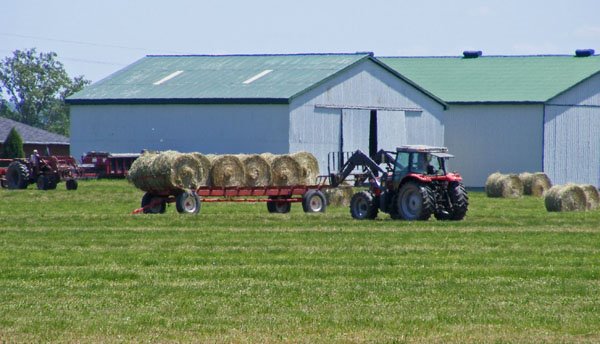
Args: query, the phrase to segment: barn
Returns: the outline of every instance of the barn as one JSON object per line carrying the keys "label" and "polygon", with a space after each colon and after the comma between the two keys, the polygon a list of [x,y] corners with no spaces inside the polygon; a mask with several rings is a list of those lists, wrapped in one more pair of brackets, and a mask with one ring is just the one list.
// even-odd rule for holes
{"label": "barn", "polygon": [[593,50],[579,50],[575,55],[551,56],[482,56],[481,52],[465,52],[462,57],[387,57],[380,60],[450,105],[444,115],[445,143],[456,156],[451,166],[462,173],[466,186],[477,187],[484,186],[487,176],[493,172],[514,173],[526,171],[545,171],[556,185],[569,182],[590,184],[600,186],[600,56],[593,55]]}
{"label": "barn", "polygon": [[3,151],[3,145],[12,129],[14,127],[21,137],[23,142],[23,150],[27,156],[31,154],[35,148],[38,150],[41,155],[57,155],[68,156],[70,147],[69,138],[58,134],[53,133],[18,122],[7,118],[0,117],[0,151]]}
{"label": "barn", "polygon": [[360,149],[371,153],[378,148],[393,149],[401,144],[416,143],[442,145],[444,140],[443,115],[446,104],[377,59],[370,53],[349,54],[224,55],[147,56],[68,98],[71,114],[71,150],[77,157],[87,151],[131,152],[144,149],[159,150],[197,151],[207,153],[285,153],[308,150],[318,158],[322,172],[326,172],[328,153]]}

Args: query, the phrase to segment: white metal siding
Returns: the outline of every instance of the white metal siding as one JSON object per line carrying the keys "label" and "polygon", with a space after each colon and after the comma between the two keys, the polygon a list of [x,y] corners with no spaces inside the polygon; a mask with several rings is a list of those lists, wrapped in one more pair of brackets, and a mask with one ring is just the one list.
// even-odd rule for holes
{"label": "white metal siding", "polygon": [[393,150],[398,147],[407,143],[410,133],[407,133],[405,122],[405,115],[404,111],[377,111],[377,119],[378,149]]}
{"label": "white metal siding", "polygon": [[446,145],[455,158],[450,160],[450,169],[460,172],[463,177],[465,185],[472,187],[483,187],[488,176],[493,172],[513,173],[542,171],[543,133],[543,105],[451,105],[445,116],[445,129]]}
{"label": "white metal siding", "polygon": [[369,150],[369,137],[370,115],[370,110],[353,110],[345,109],[341,111],[343,116],[342,118],[343,138],[342,150],[346,152],[356,151],[358,149],[368,154]]}
{"label": "white metal siding", "polygon": [[[378,111],[378,115],[387,111],[394,111],[415,110],[422,111],[421,122],[422,130],[415,132],[416,138],[420,143],[434,145],[443,145],[444,139],[444,131],[442,120],[444,111],[443,106],[414,87],[400,79],[372,61],[366,60],[343,73],[310,91],[294,99],[290,106],[290,133],[301,132],[307,124],[302,118],[309,117],[319,109],[337,109],[346,113],[360,110],[364,115],[363,120],[352,122],[355,127],[349,128],[348,124],[344,121],[344,150],[353,150],[351,146],[362,147],[368,152],[369,128],[369,110],[374,109]],[[395,130],[382,130],[378,140],[384,143],[397,141],[402,142],[406,140],[404,131],[399,133]],[[308,144],[299,141],[290,134],[290,151],[307,150],[319,156],[325,152],[311,151],[312,147]],[[321,165],[321,172],[325,174],[327,166]],[[326,126],[321,130],[331,130]],[[391,148],[384,147],[380,143],[379,148]],[[383,137],[388,134],[394,137]],[[398,120],[403,121],[403,115]],[[319,160],[323,159],[322,155]]]}
{"label": "white metal siding", "polygon": [[329,152],[339,152],[341,144],[340,140],[341,136],[340,132],[341,126],[341,110],[337,109],[317,109],[313,112],[307,112],[300,116],[292,118],[292,121],[297,124],[290,129],[290,152],[309,151],[315,155],[321,168],[321,172],[325,174],[327,167],[327,156]]}
{"label": "white metal siding", "polygon": [[176,150],[184,152],[195,151],[210,153],[257,153],[261,152],[284,153],[288,152],[288,105],[283,105],[82,105],[71,107],[71,153],[77,157],[90,150],[117,152],[138,152],[142,149],[159,150]]}
{"label": "white metal siding", "polygon": [[545,108],[544,155],[544,166],[547,173],[555,184],[575,183],[590,184],[600,187],[600,75],[596,75],[548,102]]}

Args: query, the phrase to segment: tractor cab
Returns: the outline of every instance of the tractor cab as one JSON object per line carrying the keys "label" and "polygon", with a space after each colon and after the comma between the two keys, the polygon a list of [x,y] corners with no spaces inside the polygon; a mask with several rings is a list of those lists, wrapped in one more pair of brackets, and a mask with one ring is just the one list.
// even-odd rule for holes
{"label": "tractor cab", "polygon": [[446,175],[446,170],[445,163],[446,159],[453,157],[452,155],[447,153],[447,148],[443,147],[417,146],[403,146],[397,148],[393,171],[394,180],[401,180],[406,176],[410,174],[429,175],[434,175],[441,176]]}

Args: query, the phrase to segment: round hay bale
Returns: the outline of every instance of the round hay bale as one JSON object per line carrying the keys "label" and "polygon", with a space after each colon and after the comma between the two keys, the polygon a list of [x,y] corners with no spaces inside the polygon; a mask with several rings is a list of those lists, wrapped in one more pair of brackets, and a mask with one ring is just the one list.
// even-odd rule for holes
{"label": "round hay bale", "polygon": [[600,194],[597,188],[593,185],[587,184],[583,184],[585,185],[580,185],[580,186],[584,192],[586,199],[586,209],[589,210],[597,210],[600,205]]}
{"label": "round hay bale", "polygon": [[544,200],[546,209],[550,212],[567,211],[576,211],[585,210],[587,206],[584,190],[580,186],[573,184],[568,184],[566,185],[562,185],[554,186],[545,193],[545,200]]}
{"label": "round hay bale", "polygon": [[155,186],[153,183],[154,180],[151,168],[152,163],[159,154],[152,152],[144,152],[133,162],[129,170],[128,177],[128,181],[132,183],[136,188],[146,191],[153,189]]}
{"label": "round hay bale", "polygon": [[523,184],[517,175],[513,174],[501,174],[497,172],[489,176],[487,180],[485,186],[487,197],[516,198],[523,196]]}
{"label": "round hay bale", "polygon": [[195,153],[189,153],[192,154],[200,163],[200,173],[201,177],[200,181],[199,181],[202,186],[208,185],[208,181],[210,173],[211,165],[211,161],[207,156],[203,154],[198,152],[193,152]]}
{"label": "round hay bale", "polygon": [[245,175],[244,166],[238,157],[231,155],[217,155],[212,161],[210,176],[210,185],[218,187],[243,186],[245,182]]}
{"label": "round hay bale", "polygon": [[318,161],[314,155],[308,152],[299,152],[291,154],[291,157],[296,160],[299,164],[301,168],[301,178],[303,184],[309,185],[313,185],[317,184],[317,180],[319,173],[319,166]]}
{"label": "round hay bale", "polygon": [[244,185],[250,187],[265,186],[269,186],[271,183],[271,168],[269,163],[266,159],[259,155],[255,154],[249,155],[236,155],[240,160],[244,166],[245,176],[245,180]]}
{"label": "round hay bale", "polygon": [[548,176],[544,173],[540,172],[532,173],[525,172],[518,175],[524,187],[524,195],[530,195],[540,197],[548,190],[552,187],[551,181]]}
{"label": "round hay bale", "polygon": [[353,187],[349,185],[341,185],[335,188],[325,188],[322,190],[325,195],[328,205],[335,206],[350,206],[350,201],[354,193]]}
{"label": "round hay bale", "polygon": [[189,154],[184,154],[173,151],[166,151],[158,154],[148,153],[144,153],[133,163],[129,173],[129,180],[137,187],[142,190],[149,192],[162,192],[169,193],[174,191],[192,188],[193,189],[199,186],[199,181],[200,177],[199,172],[200,164],[196,158]]}
{"label": "round hay bale", "polygon": [[287,186],[301,184],[301,174],[302,176],[301,168],[298,162],[289,155],[274,155],[269,153],[265,153],[260,155],[267,160],[271,167],[271,181],[273,186]]}

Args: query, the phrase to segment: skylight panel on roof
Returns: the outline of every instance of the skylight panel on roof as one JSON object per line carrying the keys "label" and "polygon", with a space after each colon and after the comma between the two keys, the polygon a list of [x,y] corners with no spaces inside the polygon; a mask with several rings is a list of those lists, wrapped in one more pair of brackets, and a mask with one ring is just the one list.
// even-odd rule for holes
{"label": "skylight panel on roof", "polygon": [[265,70],[260,73],[250,78],[243,82],[243,84],[249,84],[259,79],[272,72],[274,70]]}
{"label": "skylight panel on roof", "polygon": [[169,80],[170,80],[183,73],[184,72],[180,70],[172,73],[165,77],[153,83],[153,85],[159,85]]}

